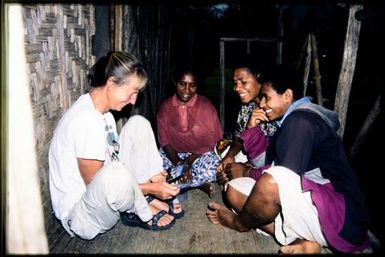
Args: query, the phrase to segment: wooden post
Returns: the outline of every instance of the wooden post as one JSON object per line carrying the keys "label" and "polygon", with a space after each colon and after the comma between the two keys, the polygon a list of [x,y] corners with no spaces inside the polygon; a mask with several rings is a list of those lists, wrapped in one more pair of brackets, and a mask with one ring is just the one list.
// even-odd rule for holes
{"label": "wooden post", "polygon": [[115,7],[115,20],[114,39],[114,50],[117,51],[121,51],[122,49],[122,9],[122,5],[120,4],[116,4]]}
{"label": "wooden post", "polygon": [[377,98],[370,112],[365,121],[360,129],[358,134],[355,140],[354,141],[352,146],[350,150],[350,158],[354,158],[358,150],[358,148],[361,144],[370,128],[378,116],[381,110],[381,101],[382,95],[380,94]]}
{"label": "wooden post", "polygon": [[6,158],[7,169],[6,180],[6,194],[7,204],[4,210],[5,220],[5,227],[2,227],[6,233],[6,254],[48,254],[49,250],[47,236],[45,230],[44,217],[39,180],[35,138],[32,106],[30,96],[31,92],[27,75],[26,55],[24,41],[24,31],[21,5],[9,5],[6,10],[6,31],[6,45],[9,56],[7,74],[8,82],[6,87],[8,95],[7,103],[8,119],[7,127],[8,137],[5,143],[8,151]]}
{"label": "wooden post", "polygon": [[321,82],[321,77],[319,69],[319,62],[318,55],[317,44],[315,36],[312,32],[310,35],[310,39],[312,52],[313,65],[314,71],[314,76],[316,85],[317,103],[322,106],[323,106],[323,100]]}
{"label": "wooden post", "polygon": [[[123,25],[122,20],[122,15],[123,13],[122,8],[123,8],[121,4],[115,4],[114,9],[114,50],[117,51],[121,51],[122,49],[122,40],[123,36],[122,29]],[[116,121],[117,129],[117,131],[119,134],[126,120],[121,118]]]}
{"label": "wooden post", "polygon": [[225,128],[224,126],[225,122],[225,42],[224,40],[220,40],[220,66],[221,76],[220,95],[220,118],[223,131]]}
{"label": "wooden post", "polygon": [[341,126],[337,132],[341,138],[343,138],[346,121],[346,116],[349,100],[350,91],[355,68],[358,47],[360,28],[361,22],[355,19],[354,15],[359,10],[363,9],[363,5],[350,5],[349,14],[344,50],[343,57],[336,94],[334,109],[338,114]]}
{"label": "wooden post", "polygon": [[284,29],[283,22],[283,7],[279,6],[278,5],[279,10],[278,19],[278,33],[277,48],[276,63],[278,64],[282,64],[282,60],[283,44]]}
{"label": "wooden post", "polygon": [[310,71],[311,57],[311,38],[309,34],[305,42],[306,47],[305,52],[306,50],[306,57],[305,61],[304,70],[303,80],[304,84],[303,95],[306,96],[307,90],[308,80]]}
{"label": "wooden post", "polygon": [[302,61],[302,60],[304,57],[306,50],[308,46],[308,36],[307,36],[301,50],[300,55],[297,61],[296,68],[299,71],[301,67]]}

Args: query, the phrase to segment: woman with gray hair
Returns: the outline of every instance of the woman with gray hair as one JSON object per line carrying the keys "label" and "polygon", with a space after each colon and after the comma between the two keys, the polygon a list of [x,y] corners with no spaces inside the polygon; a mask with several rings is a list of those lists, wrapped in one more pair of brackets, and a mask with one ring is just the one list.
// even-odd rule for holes
{"label": "woman with gray hair", "polygon": [[157,149],[152,129],[149,122],[144,118],[138,115],[131,117],[122,129],[121,134],[118,139],[115,120],[110,110],[121,111],[123,107],[129,104],[135,105],[138,94],[147,84],[147,75],[141,63],[128,53],[120,52],[111,52],[99,59],[92,68],[89,75],[91,88],[89,92],[81,95],[65,113],[58,123],[49,148],[49,182],[51,199],[54,213],[68,233],[72,236],[76,235],[83,239],[92,239],[100,233],[104,233],[116,224],[121,215],[131,215],[130,224],[153,230],[167,229],[175,223],[175,219],[168,204],[164,202],[153,207],[147,203],[145,196],[150,194],[164,200],[171,199],[179,193],[179,189],[175,186],[165,182],[165,173],[162,169],[162,162]]}

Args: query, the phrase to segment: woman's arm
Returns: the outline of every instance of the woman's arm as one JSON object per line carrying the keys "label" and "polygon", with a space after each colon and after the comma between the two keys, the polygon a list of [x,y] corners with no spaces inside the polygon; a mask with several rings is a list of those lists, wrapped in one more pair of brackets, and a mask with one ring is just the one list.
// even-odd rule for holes
{"label": "woman's arm", "polygon": [[221,163],[218,165],[217,170],[219,172],[220,172],[224,171],[225,167],[228,163],[232,163],[235,162],[235,156],[238,154],[242,147],[242,145],[239,141],[239,137],[235,137],[230,146],[229,150],[226,154],[222,159]]}
{"label": "woman's arm", "polygon": [[95,175],[99,169],[103,167],[103,161],[87,159],[77,158],[78,164],[79,169],[82,177],[86,185],[88,185],[92,180]]}

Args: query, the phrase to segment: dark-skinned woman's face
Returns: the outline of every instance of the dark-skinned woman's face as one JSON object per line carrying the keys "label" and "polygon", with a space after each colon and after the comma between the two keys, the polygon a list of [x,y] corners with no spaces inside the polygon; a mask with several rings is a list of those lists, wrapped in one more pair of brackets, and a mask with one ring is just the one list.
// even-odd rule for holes
{"label": "dark-skinned woman's face", "polygon": [[197,84],[196,78],[190,73],[185,73],[187,74],[183,74],[181,78],[177,81],[176,86],[176,94],[179,100],[185,103],[186,103],[191,100],[192,97],[196,94],[198,85]]}
{"label": "dark-skinned woman's face", "polygon": [[234,90],[239,96],[242,103],[245,104],[249,103],[252,101],[257,101],[257,99],[261,85],[258,83],[257,78],[254,74],[251,73],[248,69],[244,68],[237,68],[234,72],[233,78],[234,84]]}

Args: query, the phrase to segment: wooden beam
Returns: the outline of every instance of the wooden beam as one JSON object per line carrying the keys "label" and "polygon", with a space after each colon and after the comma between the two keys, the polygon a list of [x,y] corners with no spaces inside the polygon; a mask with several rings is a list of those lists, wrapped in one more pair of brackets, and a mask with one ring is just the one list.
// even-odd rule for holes
{"label": "wooden beam", "polygon": [[305,96],[307,92],[307,88],[310,71],[311,59],[311,48],[310,35],[308,35],[306,42],[306,57],[304,71],[304,78],[303,76],[304,84],[304,96]]}
{"label": "wooden beam", "polygon": [[317,101],[318,105],[324,106],[323,105],[323,99],[321,83],[321,77],[319,69],[319,62],[317,46],[317,42],[314,34],[312,33],[311,32],[310,37],[312,53],[313,64],[314,72],[314,77],[316,85],[316,89]]}
{"label": "wooden beam", "polygon": [[279,7],[278,24],[278,29],[277,27],[278,32],[278,36],[280,40],[277,40],[277,48],[276,63],[278,64],[282,64],[283,46],[283,40],[282,40],[284,36],[283,16],[283,9],[280,5]]}
{"label": "wooden beam", "polygon": [[377,98],[370,111],[365,121],[361,127],[357,136],[353,143],[353,144],[350,150],[350,158],[354,158],[357,152],[359,147],[365,138],[367,134],[367,133],[380,113],[381,109],[381,101],[382,95],[380,94]]}
{"label": "wooden beam", "polygon": [[337,88],[334,109],[338,114],[341,126],[337,132],[341,138],[343,138],[346,121],[346,117],[350,94],[353,77],[355,69],[358,46],[360,29],[361,22],[355,19],[355,13],[358,11],[363,9],[363,6],[355,4],[350,6],[349,13],[348,24],[347,29],[342,63]]}
{"label": "wooden beam", "polygon": [[220,117],[221,123],[223,130],[225,130],[225,126],[224,128],[225,122],[225,42],[224,40],[220,40],[220,69],[221,75],[220,94]]}
{"label": "wooden beam", "polygon": [[5,183],[7,191],[2,197],[6,195],[6,208],[3,215],[7,215],[2,223],[6,237],[6,254],[49,254],[47,237],[44,225],[43,209],[39,181],[35,134],[34,129],[34,124],[27,67],[24,37],[25,30],[22,15],[22,9],[21,5],[10,5],[5,9],[6,19],[6,44],[10,59],[8,61],[9,66],[7,70],[7,83],[6,87],[8,95],[7,109],[8,119],[6,131],[8,138],[2,142],[7,146],[6,167],[6,181]]}
{"label": "wooden beam", "polygon": [[114,39],[115,37],[114,43],[114,47],[115,51],[121,51],[122,49],[122,13],[123,15],[122,9],[122,5],[120,4],[116,4],[115,7],[115,27]]}

